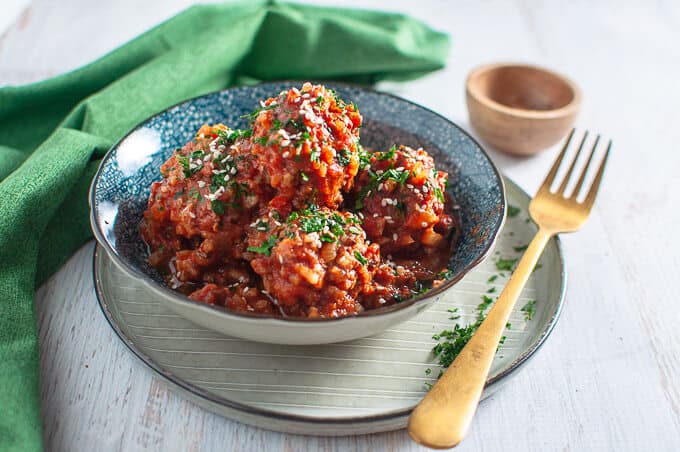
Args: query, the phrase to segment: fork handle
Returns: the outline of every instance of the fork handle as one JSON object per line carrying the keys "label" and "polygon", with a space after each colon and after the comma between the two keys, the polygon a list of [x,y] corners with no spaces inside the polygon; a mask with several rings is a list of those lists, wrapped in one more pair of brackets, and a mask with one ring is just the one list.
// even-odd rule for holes
{"label": "fork handle", "polygon": [[454,447],[462,440],[472,420],[488,376],[489,370],[510,315],[521,292],[537,263],[548,241],[555,233],[545,229],[539,229],[518,264],[506,286],[484,320],[470,340],[444,374],[412,412],[408,424],[408,432],[413,440],[429,448],[442,449]]}

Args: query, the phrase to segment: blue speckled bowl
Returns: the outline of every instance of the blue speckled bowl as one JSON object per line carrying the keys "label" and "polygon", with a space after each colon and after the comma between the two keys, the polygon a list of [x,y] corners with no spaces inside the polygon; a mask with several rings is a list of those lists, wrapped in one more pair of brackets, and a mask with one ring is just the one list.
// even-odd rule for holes
{"label": "blue speckled bowl", "polygon": [[451,276],[445,283],[421,296],[391,306],[363,312],[355,316],[336,319],[283,319],[248,313],[240,313],[196,302],[168,288],[158,273],[146,263],[147,251],[138,229],[149,195],[151,183],[160,179],[159,167],[175,150],[191,140],[202,124],[224,123],[233,128],[246,128],[248,123],[241,116],[250,112],[263,100],[293,86],[301,86],[301,82],[289,81],[234,88],[196,98],[174,106],[148,119],[133,129],[106,154],[93,180],[90,193],[91,221],[95,237],[117,266],[130,275],[141,280],[152,290],[158,301],[165,303],[179,314],[203,326],[229,335],[265,342],[292,344],[317,344],[343,341],[375,334],[415,315],[441,298],[446,291],[486,257],[493,245],[504,221],[506,205],[502,178],[480,145],[462,129],[438,114],[401,98],[359,87],[328,82],[344,100],[356,102],[364,119],[361,135],[362,146],[375,149],[386,149],[394,143],[424,148],[434,157],[437,168],[449,172],[449,191],[460,205],[461,239],[449,262]]}

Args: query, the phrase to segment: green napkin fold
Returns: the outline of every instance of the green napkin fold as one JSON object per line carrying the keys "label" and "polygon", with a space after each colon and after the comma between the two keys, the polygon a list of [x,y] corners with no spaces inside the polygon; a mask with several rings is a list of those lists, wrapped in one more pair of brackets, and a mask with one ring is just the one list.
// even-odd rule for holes
{"label": "green napkin fold", "polygon": [[89,65],[67,74],[26,86],[0,88],[0,450],[41,450],[38,368],[38,342],[33,301],[35,287],[45,281],[91,234],[88,219],[87,189],[103,153],[128,130],[147,117],[185,99],[238,84],[277,79],[328,79],[370,83],[386,79],[407,80],[444,67],[449,45],[448,37],[411,18],[390,13],[306,6],[274,2],[251,2],[192,7]]}

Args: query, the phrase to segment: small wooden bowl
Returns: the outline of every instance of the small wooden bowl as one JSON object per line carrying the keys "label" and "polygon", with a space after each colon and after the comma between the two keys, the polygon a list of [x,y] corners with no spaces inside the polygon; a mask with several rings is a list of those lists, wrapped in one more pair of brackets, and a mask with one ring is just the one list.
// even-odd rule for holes
{"label": "small wooden bowl", "polygon": [[500,150],[517,155],[530,155],[557,143],[572,127],[579,110],[581,102],[581,94],[576,85],[568,79],[554,72],[534,66],[514,64],[492,64],[477,68],[470,73],[466,82],[466,100],[471,124],[483,140]]}

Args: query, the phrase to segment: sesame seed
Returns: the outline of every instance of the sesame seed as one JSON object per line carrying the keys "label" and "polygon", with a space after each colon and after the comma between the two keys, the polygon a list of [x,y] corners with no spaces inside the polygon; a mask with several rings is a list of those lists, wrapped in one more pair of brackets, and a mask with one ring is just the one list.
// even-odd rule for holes
{"label": "sesame seed", "polygon": [[283,153],[282,156],[284,158],[288,158],[290,154],[289,153],[288,151],[287,151]]}
{"label": "sesame seed", "polygon": [[396,233],[394,233],[392,237],[394,241],[397,241],[398,237],[398,234]]}
{"label": "sesame seed", "polygon": [[198,185],[200,189],[201,188],[205,187],[206,183],[203,181],[198,181]]}
{"label": "sesame seed", "polygon": [[283,257],[280,253],[278,256],[278,260],[280,264],[283,264]]}
{"label": "sesame seed", "polygon": [[428,224],[426,222],[422,222],[421,225],[421,227],[426,228]]}

